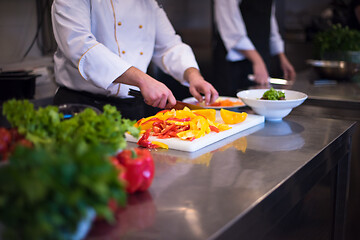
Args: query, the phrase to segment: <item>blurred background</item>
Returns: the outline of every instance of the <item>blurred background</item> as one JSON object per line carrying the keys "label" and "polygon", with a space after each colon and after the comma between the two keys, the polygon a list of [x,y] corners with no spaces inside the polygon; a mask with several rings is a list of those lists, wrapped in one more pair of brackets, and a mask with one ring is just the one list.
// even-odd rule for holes
{"label": "blurred background", "polygon": [[[52,0],[0,0],[0,55],[0,70],[5,71],[31,70],[39,75],[36,80],[35,98],[52,97],[56,88],[53,81],[52,62],[52,55],[57,47],[52,34],[50,11]],[[297,72],[301,71],[306,68],[306,59],[311,58],[313,54],[311,38],[318,31],[327,27],[332,23],[342,21],[346,12],[346,8],[351,0],[304,0],[300,1],[294,0],[276,0],[277,8],[277,15],[280,31],[285,41],[287,56],[294,66]],[[181,36],[184,42],[188,43],[194,51],[202,72],[206,79],[212,80],[212,0],[158,0],[165,10],[175,29]],[[166,82],[174,91],[177,97],[181,99],[189,95],[187,90],[151,64],[149,72],[162,81]],[[275,73],[279,70],[275,60],[271,68],[271,73]]]}

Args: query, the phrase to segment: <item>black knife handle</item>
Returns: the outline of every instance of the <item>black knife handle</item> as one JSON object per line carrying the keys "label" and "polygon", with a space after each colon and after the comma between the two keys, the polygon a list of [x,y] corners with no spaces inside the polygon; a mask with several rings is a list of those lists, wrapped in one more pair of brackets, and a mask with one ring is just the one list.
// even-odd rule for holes
{"label": "black knife handle", "polygon": [[143,99],[143,97],[140,91],[136,90],[130,88],[128,92],[128,95],[132,96],[136,98],[140,98]]}

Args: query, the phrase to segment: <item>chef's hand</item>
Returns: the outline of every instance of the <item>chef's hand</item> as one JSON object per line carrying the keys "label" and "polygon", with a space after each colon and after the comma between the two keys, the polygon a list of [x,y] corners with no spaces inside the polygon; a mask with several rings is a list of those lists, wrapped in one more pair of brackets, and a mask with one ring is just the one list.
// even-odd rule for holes
{"label": "chef's hand", "polygon": [[268,86],[269,84],[269,77],[268,72],[265,65],[263,61],[261,60],[262,61],[253,64],[254,79],[257,84],[261,86]]}
{"label": "chef's hand", "polygon": [[166,87],[166,85],[158,81],[147,74],[138,69],[134,67],[131,67],[113,82],[118,83],[123,83],[139,87],[143,97],[146,104],[159,108],[163,109],[164,108],[171,108],[176,104],[176,100],[172,93],[170,89]]}
{"label": "chef's hand", "polygon": [[[190,84],[189,89],[191,95],[195,97],[201,103],[204,99],[206,105],[214,103],[219,96],[217,90],[208,82],[203,78],[199,70],[191,67],[186,70],[184,74],[184,79]],[[202,97],[202,93],[203,94],[205,98]]]}
{"label": "chef's hand", "polygon": [[262,58],[259,53],[255,50],[243,50],[239,51],[250,61],[251,61],[253,70],[254,80],[258,85],[264,86],[268,86],[269,84],[269,75],[264,62]]}
{"label": "chef's hand", "polygon": [[284,53],[280,53],[279,55],[280,65],[283,71],[284,77],[284,79],[292,81],[294,81],[296,76],[296,72],[295,72],[294,68]]}

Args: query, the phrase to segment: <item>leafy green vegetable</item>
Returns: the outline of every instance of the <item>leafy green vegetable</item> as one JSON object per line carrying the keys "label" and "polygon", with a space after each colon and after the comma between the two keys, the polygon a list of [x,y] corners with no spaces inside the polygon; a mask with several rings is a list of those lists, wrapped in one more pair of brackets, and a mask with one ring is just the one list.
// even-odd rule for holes
{"label": "leafy green vegetable", "polygon": [[3,113],[13,127],[17,127],[19,132],[36,145],[42,145],[52,143],[60,145],[62,144],[80,140],[91,145],[105,144],[110,147],[110,151],[114,151],[126,148],[126,143],[124,135],[128,131],[137,138],[139,134],[139,129],[134,127],[135,121],[121,118],[121,115],[114,106],[108,105],[104,106],[104,110],[102,114],[97,114],[93,109],[89,108],[69,119],[65,120],[63,114],[59,112],[57,106],[49,106],[35,110],[33,104],[26,100],[17,100],[13,99],[8,101],[3,104]]}
{"label": "leafy green vegetable", "polygon": [[73,233],[78,223],[85,215],[89,208],[94,209],[98,216],[103,216],[109,220],[113,219],[112,212],[108,206],[109,200],[114,199],[120,204],[125,204],[126,194],[123,183],[119,182],[117,171],[106,156],[107,149],[103,146],[91,146],[83,142],[77,142],[73,141],[72,144],[54,145],[32,149],[17,147],[14,153],[10,156],[9,163],[0,168],[0,221],[4,226],[4,239],[26,239],[30,240],[45,239],[63,239],[66,233]]}
{"label": "leafy green vegetable", "polygon": [[271,87],[269,91],[268,89],[266,92],[265,91],[261,99],[264,100],[285,100],[285,93],[284,93],[280,91],[278,91]]}
{"label": "leafy green vegetable", "polygon": [[330,29],[317,33],[314,38],[313,42],[315,47],[318,51],[321,57],[324,52],[345,51],[360,51],[360,31],[348,28],[347,26],[343,27],[339,24],[332,25]]}

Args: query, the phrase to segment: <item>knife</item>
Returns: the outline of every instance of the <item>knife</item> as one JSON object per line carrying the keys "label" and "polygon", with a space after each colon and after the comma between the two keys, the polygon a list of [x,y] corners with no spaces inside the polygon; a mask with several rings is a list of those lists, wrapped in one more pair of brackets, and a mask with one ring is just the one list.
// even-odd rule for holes
{"label": "knife", "polygon": [[[180,101],[177,100],[175,105],[171,108],[174,108],[176,110],[182,110],[185,108],[183,107],[187,107],[191,110],[201,109],[205,109],[204,107],[188,103]],[[134,97],[143,99],[143,97],[140,91],[133,89],[130,88],[128,94],[129,95]]]}
{"label": "knife", "polygon": [[[294,82],[290,81],[283,79],[277,78],[273,78],[269,77],[268,80],[270,84],[287,85],[293,85],[293,83]],[[255,79],[254,75],[250,74],[249,73],[248,78],[249,80],[254,81]]]}

